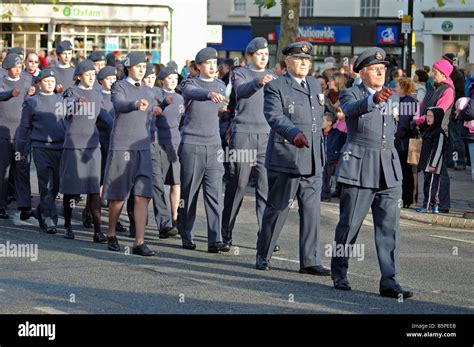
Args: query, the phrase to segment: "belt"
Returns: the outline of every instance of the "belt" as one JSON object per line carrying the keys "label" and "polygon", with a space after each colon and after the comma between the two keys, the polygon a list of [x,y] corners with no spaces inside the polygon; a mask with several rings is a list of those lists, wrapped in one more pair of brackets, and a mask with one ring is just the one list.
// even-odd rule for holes
{"label": "belt", "polygon": [[347,143],[351,143],[359,145],[368,148],[384,150],[389,150],[393,148],[394,148],[394,146],[393,142],[382,139],[374,140],[365,138],[353,137],[348,137],[347,142]]}

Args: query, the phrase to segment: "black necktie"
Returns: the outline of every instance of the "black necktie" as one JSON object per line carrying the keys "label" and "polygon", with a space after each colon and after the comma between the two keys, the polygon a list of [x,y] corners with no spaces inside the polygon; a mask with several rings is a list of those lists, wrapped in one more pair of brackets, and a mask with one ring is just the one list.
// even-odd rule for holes
{"label": "black necktie", "polygon": [[301,81],[300,85],[301,85],[303,89],[306,89],[306,85],[305,81]]}
{"label": "black necktie", "polygon": [[141,83],[137,82],[136,81],[135,86],[139,87],[141,85],[139,84]]}

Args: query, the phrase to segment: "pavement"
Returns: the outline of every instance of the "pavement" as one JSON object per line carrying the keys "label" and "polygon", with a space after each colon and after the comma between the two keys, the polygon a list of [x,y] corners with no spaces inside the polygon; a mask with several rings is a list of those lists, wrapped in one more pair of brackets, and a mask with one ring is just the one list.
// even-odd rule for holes
{"label": "pavement", "polygon": [[[407,219],[401,219],[401,271],[398,277],[403,287],[414,292],[414,298],[403,301],[379,297],[378,292],[379,272],[373,234],[373,223],[370,215],[364,220],[357,242],[364,250],[358,259],[351,259],[349,273],[353,290],[348,292],[337,291],[332,286],[330,278],[299,274],[298,235],[299,217],[297,207],[292,208],[279,241],[282,250],[273,256],[270,271],[264,272],[255,269],[257,223],[255,213],[255,200],[250,188],[236,222],[234,245],[230,253],[222,254],[207,254],[206,218],[201,196],[199,200],[195,228],[197,250],[191,251],[182,249],[179,236],[160,241],[155,223],[150,219],[146,239],[152,249],[158,252],[157,256],[146,258],[128,254],[133,241],[124,234],[119,235],[122,253],[109,252],[104,244],[92,244],[92,230],[83,228],[80,219],[83,203],[75,209],[73,227],[77,236],[76,240],[67,240],[62,237],[62,219],[58,235],[48,235],[39,230],[36,220],[20,221],[18,212],[10,205],[11,220],[0,220],[0,244],[29,244],[38,246],[37,260],[26,257],[0,257],[0,314],[275,314],[462,314],[473,315],[474,302],[472,270],[474,265],[474,232],[466,228],[444,227]],[[328,266],[331,258],[326,249],[332,242],[339,215],[337,202],[321,204],[321,249],[324,265]],[[107,210],[103,210],[104,231],[108,221]],[[129,225],[124,213],[121,218],[122,224]],[[38,189],[33,185],[35,202]]]}

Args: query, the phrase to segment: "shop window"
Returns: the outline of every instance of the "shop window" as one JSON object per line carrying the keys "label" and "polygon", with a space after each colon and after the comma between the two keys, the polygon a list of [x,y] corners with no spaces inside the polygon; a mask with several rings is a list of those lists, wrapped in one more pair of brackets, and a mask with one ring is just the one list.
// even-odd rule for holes
{"label": "shop window", "polygon": [[362,17],[377,17],[379,16],[380,4],[380,0],[361,0],[360,15]]}
{"label": "shop window", "polygon": [[300,17],[309,17],[313,16],[313,14],[314,0],[301,0],[300,7]]}
{"label": "shop window", "polygon": [[239,14],[244,14],[246,10],[246,0],[234,0],[233,5],[233,12]]}

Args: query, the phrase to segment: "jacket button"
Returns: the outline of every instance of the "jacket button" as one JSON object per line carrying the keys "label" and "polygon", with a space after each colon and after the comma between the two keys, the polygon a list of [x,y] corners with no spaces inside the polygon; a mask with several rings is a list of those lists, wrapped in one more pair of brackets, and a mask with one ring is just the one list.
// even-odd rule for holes
{"label": "jacket button", "polygon": [[388,124],[384,123],[384,127],[388,126],[386,125]]}
{"label": "jacket button", "polygon": [[387,136],[383,135],[383,139],[387,138],[385,137]]}
{"label": "jacket button", "polygon": [[312,107],[313,110],[315,107]]}

